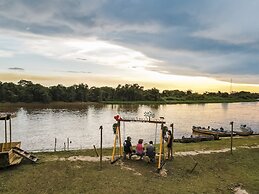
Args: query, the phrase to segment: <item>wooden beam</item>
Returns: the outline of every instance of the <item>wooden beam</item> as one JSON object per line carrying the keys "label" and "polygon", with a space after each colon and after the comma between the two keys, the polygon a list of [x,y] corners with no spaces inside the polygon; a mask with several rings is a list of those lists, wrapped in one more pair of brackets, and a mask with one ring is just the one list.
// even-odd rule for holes
{"label": "wooden beam", "polygon": [[121,119],[118,121],[125,122],[137,122],[152,123],[164,124],[167,122],[163,121],[152,120],[144,119]]}
{"label": "wooden beam", "polygon": [[161,165],[162,155],[162,148],[163,144],[162,146],[163,142],[163,125],[161,126],[160,139],[160,145],[159,154],[158,169],[161,169]]}

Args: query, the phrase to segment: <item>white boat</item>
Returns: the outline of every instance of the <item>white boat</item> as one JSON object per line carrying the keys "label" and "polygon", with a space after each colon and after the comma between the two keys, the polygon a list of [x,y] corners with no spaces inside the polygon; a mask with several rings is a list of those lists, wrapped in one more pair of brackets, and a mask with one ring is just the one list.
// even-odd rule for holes
{"label": "white boat", "polygon": [[247,125],[242,125],[241,123],[239,130],[234,132],[237,133],[235,134],[242,136],[248,136],[253,134],[253,131],[250,126],[249,128]]}

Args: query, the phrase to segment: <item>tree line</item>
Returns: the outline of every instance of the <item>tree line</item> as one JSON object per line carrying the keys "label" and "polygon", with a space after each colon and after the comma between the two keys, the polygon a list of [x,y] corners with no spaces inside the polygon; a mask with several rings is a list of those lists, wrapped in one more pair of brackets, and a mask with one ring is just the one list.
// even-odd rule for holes
{"label": "tree line", "polygon": [[119,85],[115,88],[106,86],[102,87],[93,87],[95,86],[89,88],[87,84],[83,84],[74,85],[66,87],[60,84],[55,86],[46,87],[40,84],[35,84],[31,81],[24,80],[20,80],[17,84],[10,82],[0,82],[0,102],[39,102],[46,103],[58,101],[71,102],[96,102],[119,101],[191,101],[195,101],[227,99],[238,99],[251,100],[259,98],[259,93],[252,93],[243,91],[230,93],[224,92],[206,92],[202,94],[197,93],[190,90],[185,91],[175,90],[163,90],[161,93],[157,88],[148,89],[144,89],[144,87],[137,84],[131,84]]}

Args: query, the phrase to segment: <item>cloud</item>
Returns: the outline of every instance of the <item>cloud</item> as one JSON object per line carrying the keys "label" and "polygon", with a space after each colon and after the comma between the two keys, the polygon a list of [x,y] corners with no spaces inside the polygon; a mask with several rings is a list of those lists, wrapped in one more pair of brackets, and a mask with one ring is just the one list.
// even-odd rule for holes
{"label": "cloud", "polygon": [[153,71],[168,74],[203,76],[213,77],[219,79],[226,77],[236,77],[243,81],[244,74],[248,82],[251,75],[250,82],[259,83],[258,79],[254,79],[259,73],[259,59],[258,55],[259,49],[259,41],[257,19],[259,15],[258,11],[259,1],[250,1],[236,0],[235,2],[222,0],[214,1],[199,0],[193,1],[187,1],[167,0],[159,2],[155,0],[130,1],[112,0],[82,1],[78,0],[56,1],[49,0],[38,2],[32,0],[6,1],[0,2],[0,30],[8,33],[2,33],[2,37],[13,36],[17,43],[9,45],[9,42],[0,42],[0,58],[13,56],[18,54],[31,53],[57,60],[75,61],[91,65],[97,64],[102,66],[140,71]]}
{"label": "cloud", "polygon": [[81,74],[88,74],[92,72],[79,71],[64,71],[68,73],[73,73],[73,74],[75,73],[78,74],[76,73]]}
{"label": "cloud", "polygon": [[0,58],[6,58],[14,56],[14,53],[13,52],[4,50],[0,50]]}
{"label": "cloud", "polygon": [[9,70],[20,71],[24,71],[24,69],[23,68],[15,67],[12,67],[8,68]]}

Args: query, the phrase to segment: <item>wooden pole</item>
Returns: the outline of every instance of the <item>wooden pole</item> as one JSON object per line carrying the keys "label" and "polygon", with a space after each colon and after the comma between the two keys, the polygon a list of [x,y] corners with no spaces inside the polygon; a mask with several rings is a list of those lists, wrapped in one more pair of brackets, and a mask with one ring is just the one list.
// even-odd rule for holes
{"label": "wooden pole", "polygon": [[112,158],[111,162],[114,162],[115,158],[116,148],[116,143],[118,131],[118,125],[116,128],[116,131],[114,139],[114,144],[112,154]]}
{"label": "wooden pole", "polygon": [[5,117],[5,143],[7,143],[7,117]]}
{"label": "wooden pole", "polygon": [[11,117],[10,115],[9,124],[9,128],[10,132],[9,130],[10,133],[9,134],[10,146],[11,148],[12,140],[12,135],[11,122]]}
{"label": "wooden pole", "polygon": [[95,152],[97,157],[99,157],[99,154],[98,153],[95,145],[93,145]]}
{"label": "wooden pole", "polygon": [[157,131],[157,122],[156,125],[155,136],[154,147],[156,150],[156,143]]}
{"label": "wooden pole", "polygon": [[233,154],[232,150],[233,144],[233,122],[234,121],[230,122],[231,128],[231,154]]}
{"label": "wooden pole", "polygon": [[99,129],[100,129],[100,168],[102,171],[102,143],[103,139],[102,134],[103,127],[101,125]]}
{"label": "wooden pole", "polygon": [[57,138],[55,138],[54,145],[54,152],[56,152],[57,140]]}
{"label": "wooden pole", "polygon": [[174,135],[174,123],[171,124],[172,132],[172,141],[171,154],[171,158],[173,159],[174,158],[173,153],[173,149]]}
{"label": "wooden pole", "polygon": [[64,151],[66,151],[66,143],[64,141]]}
{"label": "wooden pole", "polygon": [[120,152],[120,156],[121,158],[123,154],[122,147],[121,133],[120,126],[120,122],[118,122],[118,131],[119,135],[118,133],[119,137],[118,136],[119,140],[119,144]]}
{"label": "wooden pole", "polygon": [[161,128],[160,143],[159,157],[158,166],[159,171],[161,167],[162,154],[162,150],[163,144],[162,146],[163,142],[163,124],[161,124]]}
{"label": "wooden pole", "polygon": [[69,150],[69,138],[67,138],[67,150]]}

